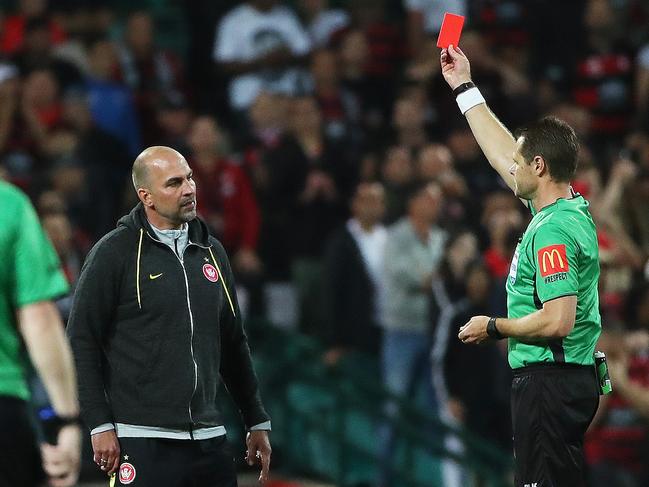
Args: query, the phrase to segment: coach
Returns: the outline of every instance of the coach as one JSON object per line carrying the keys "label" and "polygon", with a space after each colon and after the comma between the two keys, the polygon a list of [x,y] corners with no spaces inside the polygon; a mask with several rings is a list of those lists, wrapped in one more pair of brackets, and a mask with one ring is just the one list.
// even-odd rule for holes
{"label": "coach", "polygon": [[514,371],[512,401],[516,486],[557,487],[574,487],[584,485],[583,436],[598,406],[599,393],[593,358],[594,348],[601,331],[598,297],[599,262],[596,230],[585,199],[572,191],[570,184],[577,166],[578,142],[573,129],[558,119],[547,117],[524,128],[516,140],[488,108],[482,95],[471,81],[469,61],[460,50],[451,46],[441,52],[442,72],[487,159],[518,197],[527,204],[533,216],[515,251],[506,285],[509,318],[476,316],[460,329],[459,338],[465,343],[479,343],[489,338],[497,339],[509,337],[509,362]]}
{"label": "coach", "polygon": [[109,475],[118,472],[118,483],[136,486],[169,486],[198,485],[207,487],[236,486],[233,456],[228,453],[221,415],[217,406],[217,394],[222,380],[238,406],[248,429],[248,463],[256,458],[262,463],[261,482],[267,479],[271,451],[268,436],[270,422],[262,404],[237,301],[231,268],[223,248],[196,215],[196,188],[190,168],[182,155],[168,147],[151,147],[142,152],[134,162],[132,176],[140,203],[95,245],[85,262],[76,291],[68,328],[78,373],[79,393],[82,418],[91,431],[95,462]]}

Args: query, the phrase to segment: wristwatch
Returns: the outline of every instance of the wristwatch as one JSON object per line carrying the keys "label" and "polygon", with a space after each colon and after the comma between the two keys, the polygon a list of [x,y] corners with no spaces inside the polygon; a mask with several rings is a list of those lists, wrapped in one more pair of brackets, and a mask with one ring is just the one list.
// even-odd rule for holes
{"label": "wristwatch", "polygon": [[81,420],[79,416],[60,416],[54,411],[52,407],[46,407],[39,410],[38,414],[40,419],[43,432],[46,441],[51,444],[56,445],[58,434],[63,427],[71,425],[81,425]]}
{"label": "wristwatch", "polygon": [[495,317],[491,317],[488,322],[486,331],[489,337],[498,340],[505,338],[505,336],[501,334],[498,330],[496,326],[496,322],[497,318]]}
{"label": "wristwatch", "polygon": [[470,81],[461,84],[454,89],[453,90],[453,95],[456,97],[462,93],[463,93],[476,86],[472,81]]}

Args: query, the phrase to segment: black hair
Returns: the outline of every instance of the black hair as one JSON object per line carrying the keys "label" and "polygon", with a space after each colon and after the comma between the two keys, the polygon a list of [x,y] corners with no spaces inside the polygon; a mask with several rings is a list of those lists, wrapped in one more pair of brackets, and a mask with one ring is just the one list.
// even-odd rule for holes
{"label": "black hair", "polygon": [[516,131],[516,138],[523,137],[523,142],[520,149],[520,153],[528,165],[537,156],[541,156],[547,165],[551,178],[558,182],[570,182],[576,173],[579,144],[575,131],[565,122],[555,117],[548,116],[521,128]]}

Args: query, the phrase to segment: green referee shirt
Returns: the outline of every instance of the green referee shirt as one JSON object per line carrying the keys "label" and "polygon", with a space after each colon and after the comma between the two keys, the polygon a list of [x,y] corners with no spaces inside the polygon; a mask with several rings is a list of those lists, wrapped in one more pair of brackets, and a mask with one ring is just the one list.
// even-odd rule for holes
{"label": "green referee shirt", "polygon": [[0,395],[16,397],[27,400],[29,393],[26,379],[27,359],[17,327],[16,318],[16,310],[29,304],[54,298],[68,292],[68,286],[60,267],[59,259],[41,226],[37,216],[28,198],[20,190],[0,180]]}
{"label": "green referee shirt", "polygon": [[509,318],[519,318],[533,313],[542,308],[543,303],[564,296],[577,295],[576,323],[570,334],[562,339],[521,339],[509,338],[508,357],[511,368],[518,368],[540,362],[562,362],[578,364],[593,364],[593,352],[601,330],[598,293],[599,267],[598,245],[595,226],[588,208],[589,204],[580,194],[568,199],[561,199],[537,212],[532,209],[533,217],[515,250],[506,284]]}

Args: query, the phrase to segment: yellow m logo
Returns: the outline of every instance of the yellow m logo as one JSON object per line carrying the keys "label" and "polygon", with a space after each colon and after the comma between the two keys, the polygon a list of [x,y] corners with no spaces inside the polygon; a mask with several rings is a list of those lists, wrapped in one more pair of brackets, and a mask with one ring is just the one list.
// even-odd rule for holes
{"label": "yellow m logo", "polygon": [[555,255],[558,263],[559,264],[558,269],[564,269],[565,265],[563,258],[559,252],[556,248],[555,248],[550,251],[543,252],[542,257],[542,262],[543,274],[547,273],[547,264],[549,260],[550,265],[550,269],[557,269],[555,266]]}

